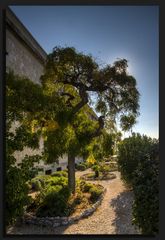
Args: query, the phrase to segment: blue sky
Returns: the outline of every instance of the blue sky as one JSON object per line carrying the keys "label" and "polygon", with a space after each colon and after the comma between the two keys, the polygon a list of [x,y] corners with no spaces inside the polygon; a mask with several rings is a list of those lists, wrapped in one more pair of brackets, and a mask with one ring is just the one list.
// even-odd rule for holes
{"label": "blue sky", "polygon": [[159,134],[159,6],[12,6],[10,7],[46,52],[50,53],[55,46],[73,46],[79,51],[92,54],[99,62],[112,64],[117,58],[126,58],[129,62],[129,72],[136,78],[138,89],[141,95],[140,100],[140,116],[136,125],[132,130],[149,136],[158,138]]}

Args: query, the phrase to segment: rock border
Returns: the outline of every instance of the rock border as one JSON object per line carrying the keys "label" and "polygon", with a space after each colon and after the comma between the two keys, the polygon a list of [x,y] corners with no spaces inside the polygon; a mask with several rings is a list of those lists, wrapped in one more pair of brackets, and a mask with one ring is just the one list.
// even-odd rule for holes
{"label": "rock border", "polygon": [[104,188],[103,192],[97,201],[97,202],[92,205],[93,206],[87,209],[79,215],[78,216],[70,217],[37,217],[33,215],[28,213],[24,214],[23,221],[23,223],[32,224],[42,226],[56,227],[70,225],[68,224],[73,224],[73,223],[78,221],[83,218],[85,218],[93,214],[94,212],[98,207],[101,203],[105,194],[106,190],[106,188]]}

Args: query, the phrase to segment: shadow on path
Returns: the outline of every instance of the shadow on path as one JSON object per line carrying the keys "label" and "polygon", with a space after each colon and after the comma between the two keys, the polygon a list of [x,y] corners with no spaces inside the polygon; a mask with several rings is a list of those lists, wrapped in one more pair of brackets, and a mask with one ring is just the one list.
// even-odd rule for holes
{"label": "shadow on path", "polygon": [[115,211],[116,217],[113,221],[112,225],[114,225],[116,234],[140,234],[138,230],[137,229],[136,230],[134,225],[132,225],[132,210],[133,196],[133,192],[129,191],[125,191],[121,193],[117,196],[118,197],[112,199],[110,202],[110,206],[113,207],[114,211]]}

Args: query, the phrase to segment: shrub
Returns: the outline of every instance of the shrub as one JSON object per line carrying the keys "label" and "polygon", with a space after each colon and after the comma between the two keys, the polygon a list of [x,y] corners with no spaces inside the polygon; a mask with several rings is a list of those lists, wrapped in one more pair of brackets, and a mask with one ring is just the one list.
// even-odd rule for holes
{"label": "shrub", "polygon": [[41,183],[38,179],[34,179],[31,181],[32,187],[32,189],[36,191],[39,191],[41,188]]}
{"label": "shrub", "polygon": [[105,164],[104,162],[100,167],[100,172],[104,175],[108,174],[110,170],[110,167],[106,165]]}
{"label": "shrub", "polygon": [[32,190],[38,191],[45,187],[46,184],[45,183],[49,178],[50,180],[50,176],[46,175],[40,175],[38,176],[34,177],[36,178],[30,179],[32,180],[28,182],[32,185],[31,186]]}
{"label": "shrub", "polygon": [[38,176],[32,179],[30,182],[32,186],[32,189],[36,190],[34,191],[39,191],[43,189],[41,188],[47,188],[49,186],[53,186],[57,185],[66,186],[68,182],[67,178],[62,176],[61,177],[46,175],[40,175],[42,176]]}
{"label": "shrub", "polygon": [[76,165],[76,169],[80,171],[84,171],[88,168],[87,167],[85,163],[81,163]]}
{"label": "shrub", "polygon": [[97,201],[100,195],[102,194],[103,190],[96,185],[92,187],[91,187],[89,191],[91,193],[90,200],[93,202]]}
{"label": "shrub", "polygon": [[96,165],[93,165],[92,169],[95,173],[95,178],[99,177],[100,170],[100,166],[95,164]]}
{"label": "shrub", "polygon": [[8,171],[6,179],[6,187],[5,192],[7,197],[6,200],[5,205],[6,209],[5,214],[5,221],[7,225],[8,225],[14,222],[17,217],[22,216],[24,212],[24,208],[30,201],[30,197],[28,197],[28,187],[26,184],[26,180],[23,175],[21,169],[18,169],[20,168],[10,166],[10,168]]}
{"label": "shrub", "polygon": [[82,192],[89,192],[90,190],[93,186],[93,184],[91,183],[87,183],[85,182],[84,186],[83,184],[81,188]]}
{"label": "shrub", "polygon": [[51,186],[60,185],[64,187],[68,185],[68,179],[65,177],[51,177],[45,181],[46,187],[49,186]]}
{"label": "shrub", "polygon": [[158,187],[159,185],[158,180],[159,182],[158,175],[159,168],[158,153],[158,144],[154,144],[152,149],[151,152],[145,155],[142,160],[139,164],[134,174],[133,184],[134,198],[133,210],[134,222],[141,229],[143,234],[154,234],[158,233],[159,211],[159,194]]}
{"label": "shrub", "polygon": [[60,185],[55,185],[57,186],[49,186],[42,192],[40,196],[41,200],[41,204],[37,210],[36,215],[40,217],[44,217],[49,216],[47,217],[60,216],[66,216],[67,204],[70,195],[69,188],[66,186],[64,187]]}
{"label": "shrub", "polygon": [[68,173],[65,171],[58,171],[53,173],[52,172],[51,176],[56,177],[66,177],[67,178],[68,177]]}
{"label": "shrub", "polygon": [[151,150],[153,143],[154,140],[144,135],[142,136],[139,134],[134,134],[130,137],[125,139],[119,144],[119,148],[118,161],[119,170],[124,181],[128,184],[132,186],[133,175],[138,165],[142,159],[144,155],[148,153]]}

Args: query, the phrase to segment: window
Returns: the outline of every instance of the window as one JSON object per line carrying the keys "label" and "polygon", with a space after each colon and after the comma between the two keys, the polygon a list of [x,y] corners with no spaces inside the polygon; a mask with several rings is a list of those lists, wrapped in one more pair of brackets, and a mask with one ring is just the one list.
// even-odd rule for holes
{"label": "window", "polygon": [[60,166],[59,168],[58,166],[57,171],[61,171],[62,170]]}
{"label": "window", "polygon": [[46,170],[45,173],[46,175],[50,175],[52,172],[51,168],[50,170]]}

